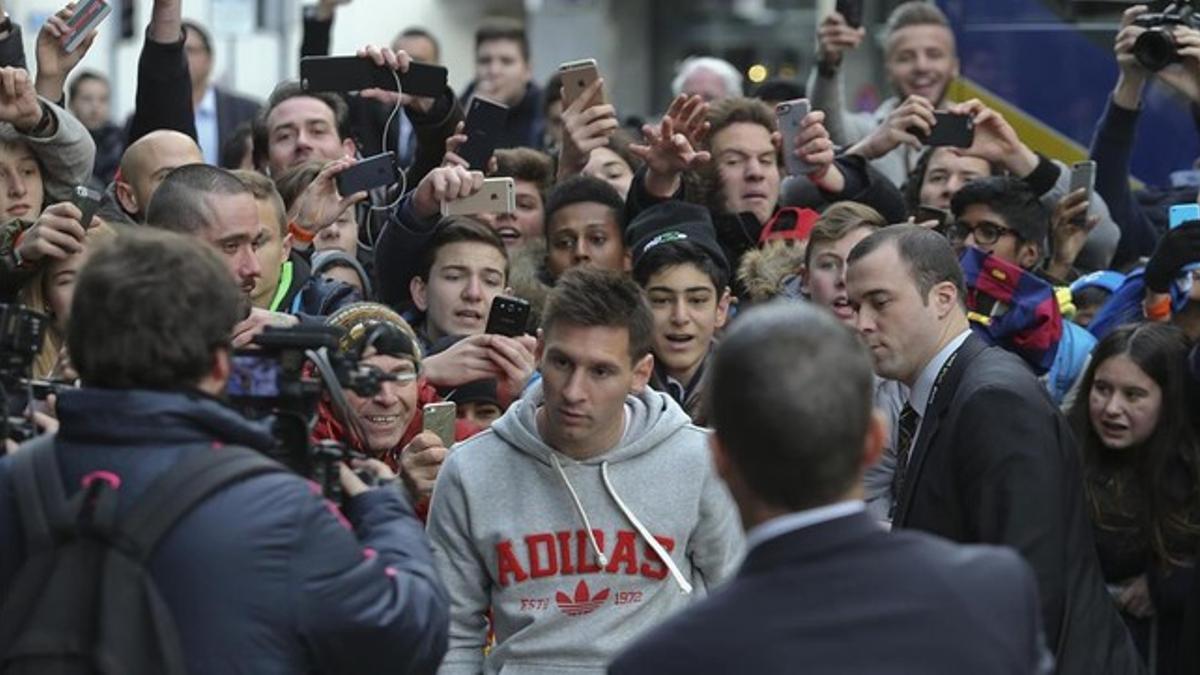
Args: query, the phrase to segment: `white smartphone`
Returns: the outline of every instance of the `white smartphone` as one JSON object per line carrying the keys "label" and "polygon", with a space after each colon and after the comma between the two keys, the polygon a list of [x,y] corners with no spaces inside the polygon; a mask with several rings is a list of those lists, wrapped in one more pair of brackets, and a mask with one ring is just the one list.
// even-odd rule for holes
{"label": "white smartphone", "polygon": [[802,176],[812,172],[814,167],[796,157],[795,152],[796,140],[800,133],[802,121],[811,111],[810,101],[802,98],[778,103],[775,110],[782,138],[784,162],[789,174],[795,176]]}
{"label": "white smartphone", "polygon": [[[568,108],[590,86],[600,77],[596,60],[590,58],[560,64],[559,69],[563,90],[562,95],[563,108]],[[602,87],[600,91],[588,104],[587,108],[607,103],[607,95]]]}
{"label": "white smartphone", "polygon": [[510,177],[485,179],[482,189],[478,192],[465,198],[449,201],[443,201],[441,205],[441,216],[460,215],[472,215],[484,213],[515,213],[515,181]]}
{"label": "white smartphone", "polygon": [[1089,204],[1089,209],[1073,220],[1072,224],[1081,227],[1086,225],[1091,200],[1093,195],[1096,167],[1096,161],[1086,160],[1072,164],[1069,192],[1073,192],[1081,188],[1086,189],[1086,197]]}

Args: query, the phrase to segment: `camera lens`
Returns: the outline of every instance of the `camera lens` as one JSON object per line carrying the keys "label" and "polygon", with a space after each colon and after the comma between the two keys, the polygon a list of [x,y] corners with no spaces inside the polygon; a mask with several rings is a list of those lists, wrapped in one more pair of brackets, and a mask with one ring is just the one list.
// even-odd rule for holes
{"label": "camera lens", "polygon": [[1134,44],[1132,52],[1141,65],[1151,71],[1156,72],[1179,59],[1178,53],[1173,35],[1160,25],[1147,30],[1138,37]]}

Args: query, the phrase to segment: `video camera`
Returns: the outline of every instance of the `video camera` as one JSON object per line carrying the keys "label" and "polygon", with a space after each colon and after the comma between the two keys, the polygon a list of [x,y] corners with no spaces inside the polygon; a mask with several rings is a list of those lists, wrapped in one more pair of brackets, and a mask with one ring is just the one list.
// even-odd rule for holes
{"label": "video camera", "polygon": [[1148,29],[1135,40],[1132,52],[1139,63],[1150,71],[1155,72],[1181,60],[1175,38],[1171,31],[1174,26],[1184,26],[1200,30],[1200,18],[1197,13],[1198,0],[1191,0],[1186,2],[1171,2],[1160,12],[1144,14],[1135,19],[1134,24]]}
{"label": "video camera", "polygon": [[338,351],[338,342],[343,331],[335,327],[312,327],[298,326],[284,329],[268,328],[252,341],[256,349],[239,350],[231,358],[232,370],[227,389],[229,403],[245,416],[256,420],[273,416],[273,433],[277,442],[271,456],[298,473],[316,482],[331,499],[341,499],[338,464],[350,455],[343,445],[335,441],[309,442],[322,394],[328,392],[334,405],[347,410],[343,391],[348,390],[365,397],[376,395],[385,381],[396,378],[373,367],[359,365],[360,355]]}
{"label": "video camera", "polygon": [[[24,415],[30,403],[41,392],[41,398],[46,398],[40,385],[35,392],[35,382],[30,377],[34,360],[41,349],[49,322],[48,317],[19,305],[0,304],[0,401],[5,413],[0,428],[0,438],[23,442],[37,435],[32,421]],[[49,383],[36,383],[43,386]]]}

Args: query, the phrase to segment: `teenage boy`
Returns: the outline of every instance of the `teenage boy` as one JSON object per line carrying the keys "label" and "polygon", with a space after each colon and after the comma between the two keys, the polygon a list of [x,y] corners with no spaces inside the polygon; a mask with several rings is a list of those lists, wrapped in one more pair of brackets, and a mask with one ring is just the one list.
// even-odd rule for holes
{"label": "teenage boy", "polygon": [[647,294],[654,320],[653,346],[654,364],[650,385],[674,398],[698,425],[706,425],[705,396],[708,363],[716,334],[726,323],[731,299],[728,264],[717,241],[709,211],[704,207],[677,201],[668,201],[641,212],[630,226],[626,236],[632,244],[633,277]]}
{"label": "teenage boy", "polygon": [[447,336],[476,335],[484,332],[493,298],[503,293],[507,284],[508,260],[504,243],[492,229],[477,220],[467,217],[451,217],[439,224],[425,250],[417,274],[409,284],[415,307],[424,315],[417,332],[425,343],[425,348]]}
{"label": "teenage boy", "polygon": [[629,271],[630,260],[623,236],[624,212],[624,201],[614,188],[603,180],[587,176],[576,176],[562,182],[553,189],[547,198],[545,213],[547,253],[546,270],[550,279],[556,279],[573,266],[585,265],[617,271]]}

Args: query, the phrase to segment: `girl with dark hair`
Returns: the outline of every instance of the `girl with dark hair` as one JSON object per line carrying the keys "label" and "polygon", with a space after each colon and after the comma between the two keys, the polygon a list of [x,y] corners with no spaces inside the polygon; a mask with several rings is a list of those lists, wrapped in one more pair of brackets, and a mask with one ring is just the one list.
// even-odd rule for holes
{"label": "girl with dark hair", "polygon": [[1089,503],[1100,561],[1107,582],[1144,658],[1156,674],[1176,673],[1185,615],[1195,611],[1190,602],[1200,530],[1200,450],[1187,399],[1187,342],[1182,332],[1167,324],[1140,324],[1119,327],[1098,344],[1082,383],[1082,393],[1070,410],[1070,418],[1081,448]]}

